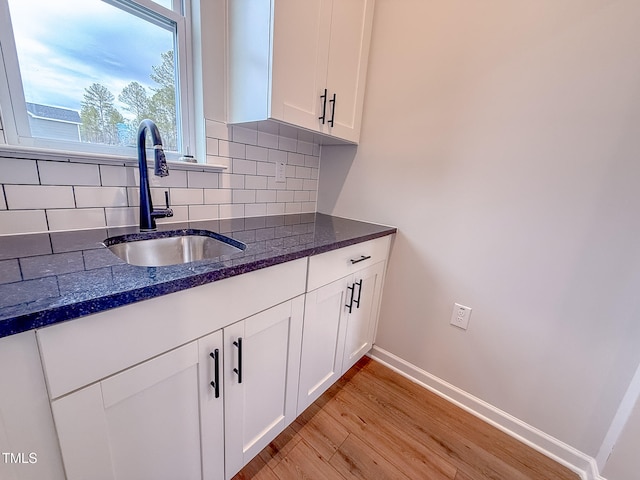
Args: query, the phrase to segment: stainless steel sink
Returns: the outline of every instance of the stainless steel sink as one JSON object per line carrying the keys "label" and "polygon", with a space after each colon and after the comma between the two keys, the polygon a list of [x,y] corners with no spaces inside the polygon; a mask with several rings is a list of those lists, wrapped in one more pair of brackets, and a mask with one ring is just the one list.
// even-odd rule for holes
{"label": "stainless steel sink", "polygon": [[129,264],[140,266],[149,266],[153,267],[180,264],[201,260],[212,259],[241,252],[246,248],[245,244],[231,238],[206,230],[199,230],[188,229],[171,231],[149,232],[109,237],[103,243],[114,254]]}

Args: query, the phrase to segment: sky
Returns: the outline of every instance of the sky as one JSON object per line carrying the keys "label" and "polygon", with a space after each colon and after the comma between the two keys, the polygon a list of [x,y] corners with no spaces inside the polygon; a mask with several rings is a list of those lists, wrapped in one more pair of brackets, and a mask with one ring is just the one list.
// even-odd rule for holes
{"label": "sky", "polygon": [[[59,2],[48,0],[9,0],[12,23],[26,100],[30,102],[79,110],[85,89],[93,83],[101,83],[109,89],[116,99],[116,105],[122,113],[127,113],[117,101],[122,88],[132,81],[136,81],[147,87],[150,95],[155,84],[149,77],[153,66],[161,63],[160,53],[173,49],[173,33],[123,11],[100,0],[66,0]],[[161,5],[168,0],[158,0]]]}

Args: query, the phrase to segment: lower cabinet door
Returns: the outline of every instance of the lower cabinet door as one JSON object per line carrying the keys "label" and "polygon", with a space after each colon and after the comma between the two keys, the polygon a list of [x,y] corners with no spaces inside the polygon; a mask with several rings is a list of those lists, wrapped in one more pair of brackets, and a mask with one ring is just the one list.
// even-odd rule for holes
{"label": "lower cabinet door", "polygon": [[261,450],[271,442],[296,416],[297,395],[304,300],[301,296],[224,328],[225,370],[225,477],[230,479]]}
{"label": "lower cabinet door", "polygon": [[305,313],[303,333],[298,404],[298,414],[300,414],[337,380],[342,374],[345,329],[346,323],[344,319],[347,314],[346,306],[349,300],[346,295],[351,292],[347,288],[352,277],[346,277],[307,293],[305,301]]}
{"label": "lower cabinet door", "polygon": [[[201,378],[210,377],[200,367],[199,342],[192,342],[78,391],[52,401],[52,408],[60,442],[67,480],[125,480],[140,479],[193,480],[202,479],[203,467],[202,457],[211,454],[211,445],[219,444],[222,450],[222,438],[215,439],[215,435],[206,438],[206,444],[201,445],[200,398],[207,399],[210,392],[200,388]],[[219,424],[203,425],[203,429],[222,432],[222,402],[218,402],[220,413],[212,414],[203,408],[204,418]],[[221,478],[222,467],[221,452],[214,452],[211,457],[221,464],[214,468],[205,462],[208,478]]]}
{"label": "lower cabinet door", "polygon": [[345,372],[350,368],[371,349],[374,340],[385,262],[380,262],[353,274],[354,298],[351,312],[346,319],[346,328],[341,373]]}

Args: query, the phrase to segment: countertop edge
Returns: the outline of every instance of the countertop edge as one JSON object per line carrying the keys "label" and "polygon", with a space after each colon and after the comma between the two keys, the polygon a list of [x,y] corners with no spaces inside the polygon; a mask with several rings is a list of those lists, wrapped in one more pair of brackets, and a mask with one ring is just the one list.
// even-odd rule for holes
{"label": "countertop edge", "polygon": [[[356,244],[395,234],[398,228],[389,227],[385,230],[340,241],[321,246],[305,249],[299,251],[258,260],[238,266],[225,267],[214,271],[168,281],[160,284],[132,289],[86,300],[82,300],[72,304],[49,308],[1,320],[2,326],[0,333],[0,338],[6,337],[60,323],[142,301],[185,290],[235,276],[302,258],[308,257]],[[59,319],[64,316],[64,320]]]}

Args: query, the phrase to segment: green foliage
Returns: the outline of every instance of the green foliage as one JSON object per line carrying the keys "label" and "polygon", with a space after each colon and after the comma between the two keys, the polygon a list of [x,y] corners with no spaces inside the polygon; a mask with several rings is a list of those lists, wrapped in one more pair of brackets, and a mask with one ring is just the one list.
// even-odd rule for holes
{"label": "green foliage", "polygon": [[150,77],[158,86],[150,97],[145,87],[138,82],[132,81],[124,87],[118,96],[118,100],[133,117],[126,118],[115,107],[115,96],[104,86],[96,82],[85,89],[80,114],[82,122],[81,129],[81,141],[115,145],[135,145],[139,123],[147,117],[155,122],[160,130],[165,150],[177,151],[178,144],[177,129],[174,54],[171,50],[161,54],[161,64],[152,66]]}

